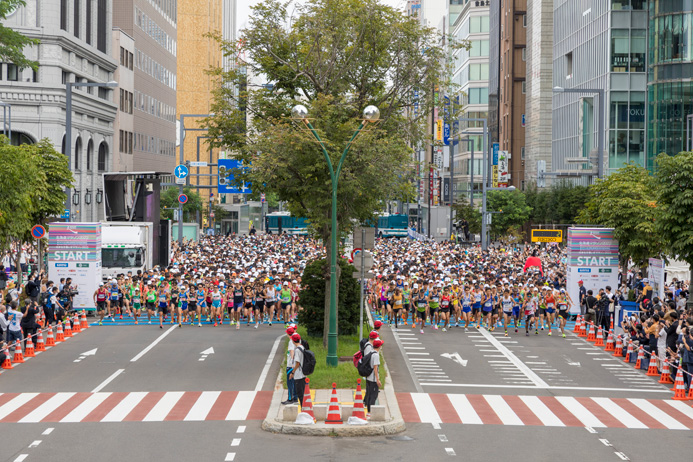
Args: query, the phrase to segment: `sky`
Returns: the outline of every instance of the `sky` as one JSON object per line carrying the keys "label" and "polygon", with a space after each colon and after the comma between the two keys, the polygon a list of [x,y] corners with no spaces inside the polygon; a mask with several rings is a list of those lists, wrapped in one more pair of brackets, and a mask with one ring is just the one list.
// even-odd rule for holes
{"label": "sky", "polygon": [[[237,18],[236,25],[238,31],[247,27],[249,17],[251,13],[251,7],[264,0],[236,0]],[[404,8],[406,4],[406,0],[381,0],[381,2],[391,6]],[[297,0],[296,3],[304,3],[305,0]]]}

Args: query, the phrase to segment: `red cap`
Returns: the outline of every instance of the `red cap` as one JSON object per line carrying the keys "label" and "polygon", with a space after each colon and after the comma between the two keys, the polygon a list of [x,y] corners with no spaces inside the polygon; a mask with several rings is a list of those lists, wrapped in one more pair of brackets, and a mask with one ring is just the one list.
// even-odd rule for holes
{"label": "red cap", "polygon": [[374,331],[371,331],[369,335],[369,338],[372,339],[377,339],[379,336],[378,332]]}
{"label": "red cap", "polygon": [[300,342],[301,338],[299,334],[298,333],[294,333],[291,337],[292,341],[298,343],[296,342]]}
{"label": "red cap", "polygon": [[381,321],[377,320],[375,321],[374,322],[374,327],[375,329],[379,329],[383,324]]}
{"label": "red cap", "polygon": [[289,335],[291,336],[291,335],[295,333],[295,329],[292,327],[288,327],[285,332]]}
{"label": "red cap", "polygon": [[644,299],[644,301],[642,301],[646,304],[649,303],[650,300],[648,299]]}
{"label": "red cap", "polygon": [[383,340],[377,339],[373,342],[373,346],[374,348],[378,348],[384,344]]}
{"label": "red cap", "polygon": [[583,282],[584,281],[580,280],[579,279],[578,284],[583,284]]}

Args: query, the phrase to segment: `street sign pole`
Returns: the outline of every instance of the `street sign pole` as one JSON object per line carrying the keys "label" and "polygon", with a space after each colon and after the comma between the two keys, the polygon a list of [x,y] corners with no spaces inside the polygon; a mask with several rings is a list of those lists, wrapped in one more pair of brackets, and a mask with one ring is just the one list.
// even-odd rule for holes
{"label": "street sign pole", "polygon": [[[184,164],[184,136],[185,132],[184,125],[184,116],[182,113],[180,116],[179,133],[180,138],[179,151],[179,164]],[[182,219],[183,215],[183,205],[179,200],[178,213],[178,239],[179,249],[181,245],[182,247],[183,239]],[[184,192],[184,185],[179,183],[179,195],[182,195]]]}
{"label": "street sign pole", "polygon": [[[364,298],[365,262],[365,258],[361,258],[361,266],[360,270],[361,274],[360,287],[360,314],[359,335],[360,339],[363,339],[363,324],[364,302]],[[365,244],[365,228],[361,227],[361,242]]]}

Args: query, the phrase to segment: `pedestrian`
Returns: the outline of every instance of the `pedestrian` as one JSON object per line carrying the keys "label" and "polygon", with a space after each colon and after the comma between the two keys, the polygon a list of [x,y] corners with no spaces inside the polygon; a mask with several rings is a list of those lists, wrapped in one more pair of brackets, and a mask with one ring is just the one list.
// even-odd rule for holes
{"label": "pedestrian", "polygon": [[581,315],[584,317],[586,313],[586,304],[585,300],[587,296],[587,291],[582,280],[580,280],[579,282],[578,280],[579,290],[579,300]]}
{"label": "pedestrian", "polygon": [[364,399],[364,403],[367,408],[367,418],[370,418],[372,406],[376,403],[379,392],[379,388],[382,386],[379,375],[380,355],[379,357],[380,351],[384,342],[379,339],[377,339],[372,342],[373,353],[370,357],[370,364],[372,368],[372,372],[366,379],[366,390]]}
{"label": "pedestrian", "polygon": [[27,303],[26,307],[25,307],[21,321],[21,326],[23,333],[25,349],[26,347],[26,339],[31,336],[33,337],[36,333],[38,327],[39,327],[36,321],[36,317],[40,311],[38,305],[36,301],[32,301]]}
{"label": "pedestrian", "polygon": [[7,338],[7,331],[9,322],[7,318],[6,307],[0,303],[0,344],[4,344],[4,343]]}
{"label": "pedestrian", "polygon": [[22,336],[21,321],[23,316],[22,312],[16,309],[17,307],[16,302],[13,300],[7,310],[8,316],[9,316],[8,320],[9,322],[7,334],[7,342],[10,347],[15,347],[17,340],[22,341]]}
{"label": "pedestrian", "polygon": [[287,351],[286,368],[288,399],[281,403],[285,405],[296,403],[298,400],[295,391],[295,380],[292,374],[294,370],[295,360],[294,361],[296,347],[291,338],[296,331],[293,327],[288,327],[285,332],[289,338]]}
{"label": "pedestrian", "polygon": [[690,389],[691,378],[691,374],[693,374],[693,336],[691,330],[692,321],[690,318],[688,325],[682,328],[680,344],[682,348],[682,365],[684,372],[684,379],[686,390]]}
{"label": "pedestrian", "polygon": [[585,319],[587,323],[596,321],[596,310],[598,302],[597,298],[593,296],[593,292],[591,289],[586,292],[587,294],[584,300],[585,306]]}
{"label": "pedestrian", "polygon": [[296,399],[300,402],[301,407],[303,407],[306,376],[303,374],[301,365],[303,361],[303,348],[301,345],[301,337],[298,333],[294,333],[291,337],[295,349],[294,354],[294,369],[289,375],[289,379],[293,379]]}

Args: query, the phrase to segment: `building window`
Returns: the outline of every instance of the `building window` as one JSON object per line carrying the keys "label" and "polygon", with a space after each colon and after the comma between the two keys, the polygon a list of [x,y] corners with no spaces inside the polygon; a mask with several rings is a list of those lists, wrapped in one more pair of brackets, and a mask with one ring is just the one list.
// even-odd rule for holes
{"label": "building window", "polygon": [[74,168],[75,170],[79,170],[80,166],[80,159],[82,148],[82,142],[80,137],[78,137],[75,143],[74,160]]}
{"label": "building window", "polygon": [[525,148],[523,145],[521,148],[521,159],[524,160],[525,158]]}
{"label": "building window", "polygon": [[521,83],[521,88],[522,94],[526,94],[526,81],[523,80]]}
{"label": "building window", "polygon": [[32,69],[32,80],[35,84],[36,83],[39,81],[38,78],[38,71]]}
{"label": "building window", "polygon": [[92,44],[92,30],[91,26],[92,18],[92,0],[86,0],[86,18],[85,39],[87,44]]}
{"label": "building window", "polygon": [[74,26],[73,24],[74,32],[74,36],[78,38],[80,37],[80,4],[80,0],[74,0]]}
{"label": "building window", "polygon": [[86,167],[88,171],[91,171],[93,167],[93,141],[90,139],[88,143],[86,161],[87,167]]}
{"label": "building window", "polygon": [[573,70],[573,54],[574,53],[570,52],[565,55],[564,61],[565,59],[566,79],[568,79],[572,78]]}
{"label": "building window", "polygon": [[522,21],[523,27],[527,27],[527,14],[523,14],[522,19]]}
{"label": "building window", "polygon": [[98,172],[102,172],[106,171],[107,165],[107,149],[105,143],[102,142],[99,146],[98,159]]}
{"label": "building window", "polygon": [[526,61],[526,47],[523,47],[521,50],[521,57],[522,61]]}
{"label": "building window", "polygon": [[17,65],[9,63],[11,64],[7,64],[7,80],[12,81],[18,81],[19,77],[19,73],[18,70]]}
{"label": "building window", "polygon": [[60,25],[61,29],[67,31],[68,29],[68,0],[60,0]]}
{"label": "building window", "polygon": [[107,30],[107,26],[108,0],[98,0],[97,11],[97,48],[100,52],[107,53],[107,34],[111,31]]}

